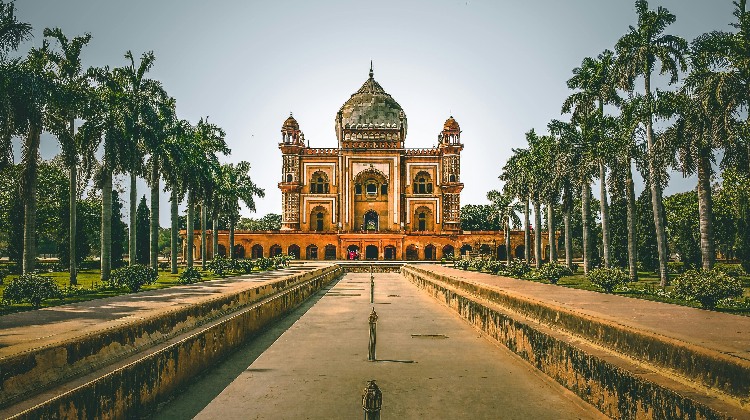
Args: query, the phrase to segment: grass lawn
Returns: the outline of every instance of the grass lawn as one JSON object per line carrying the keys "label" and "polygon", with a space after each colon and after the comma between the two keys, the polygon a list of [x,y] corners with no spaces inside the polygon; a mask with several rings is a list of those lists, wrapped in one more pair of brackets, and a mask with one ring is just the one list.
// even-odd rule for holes
{"label": "grass lawn", "polygon": [[[62,299],[51,299],[42,303],[41,307],[51,307],[71,303],[127,294],[130,292],[126,289],[119,289],[105,288],[100,279],[100,269],[79,270],[77,278],[78,287],[85,290],[80,294]],[[167,270],[160,270],[156,284],[142,286],[141,290],[150,290],[161,289],[179,285],[178,278],[185,267],[180,267],[177,274],[172,274]],[[0,305],[0,316],[34,309],[29,303],[24,304]],[[51,277],[61,287],[69,286],[69,272],[48,272],[41,275]],[[213,280],[217,278],[211,271],[202,271],[202,281]],[[18,277],[17,273],[6,277],[4,284],[0,286],[0,295],[4,292],[5,284]]]}
{"label": "grass lawn", "polygon": [[[700,304],[697,302],[673,298],[668,295],[672,288],[668,286],[663,291],[659,285],[659,278],[658,274],[651,272],[639,272],[639,278],[637,282],[633,283],[626,283],[624,287],[615,290],[612,294],[628,297],[674,304],[685,306],[700,308]],[[714,309],[716,311],[746,316],[750,316],[750,276],[740,276],[744,289],[743,297],[738,300],[739,304],[729,307],[721,305]],[[604,293],[602,290],[588,281],[580,269],[577,273],[571,276],[562,277],[557,284],[560,286],[586,290]],[[538,280],[526,280],[544,283],[548,283],[546,281]],[[670,279],[675,279],[677,275],[671,274]]]}

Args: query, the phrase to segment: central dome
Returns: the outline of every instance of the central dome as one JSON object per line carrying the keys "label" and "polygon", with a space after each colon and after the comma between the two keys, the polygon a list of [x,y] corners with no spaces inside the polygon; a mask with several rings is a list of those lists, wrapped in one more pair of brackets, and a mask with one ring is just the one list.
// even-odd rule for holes
{"label": "central dome", "polygon": [[403,110],[393,97],[385,91],[382,87],[373,77],[373,72],[371,67],[368,79],[343,105],[340,109],[337,118],[337,123],[342,129],[355,131],[360,130],[404,130],[405,136],[406,124],[406,118]]}

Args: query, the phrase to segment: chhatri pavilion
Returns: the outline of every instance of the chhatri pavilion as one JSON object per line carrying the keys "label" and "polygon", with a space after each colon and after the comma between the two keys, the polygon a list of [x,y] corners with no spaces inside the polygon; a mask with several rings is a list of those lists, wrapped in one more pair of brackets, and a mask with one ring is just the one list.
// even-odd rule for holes
{"label": "chhatri pavilion", "polygon": [[[436,260],[448,255],[475,251],[506,259],[505,239],[502,231],[472,232],[462,231],[460,223],[461,161],[462,142],[460,126],[452,116],[445,121],[434,148],[405,148],[408,125],[406,114],[398,103],[374,78],[371,67],[368,79],[341,107],[334,118],[338,148],[310,148],[297,120],[291,115],[282,123],[279,147],[283,158],[279,187],[282,193],[282,222],[280,231],[254,232],[236,231],[235,236],[235,252],[238,257],[253,258],[290,254],[299,259],[348,259],[354,252],[363,260]],[[513,256],[523,257],[523,233],[515,230],[510,237]],[[219,253],[224,255],[229,245],[228,232],[219,231]],[[196,234],[194,252],[200,259],[200,240]]]}

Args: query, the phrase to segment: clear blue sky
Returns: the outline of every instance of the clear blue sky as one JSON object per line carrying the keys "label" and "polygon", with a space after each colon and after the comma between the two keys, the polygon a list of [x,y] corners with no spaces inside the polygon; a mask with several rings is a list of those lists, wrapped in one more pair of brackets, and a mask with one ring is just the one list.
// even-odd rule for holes
{"label": "clear blue sky", "polygon": [[[135,56],[153,49],[158,60],[149,76],[161,81],[177,102],[178,116],[195,122],[204,115],[225,129],[232,154],[225,161],[247,160],[252,163],[254,179],[268,194],[257,202],[258,216],[271,212],[280,213],[281,196],[276,185],[280,178],[281,158],[277,147],[282,122],[292,110],[312,147],[335,147],[334,117],[339,108],[367,77],[370,60],[374,60],[375,78],[404,107],[409,123],[406,147],[432,147],[445,119],[451,114],[460,122],[465,150],[462,157],[463,203],[486,203],[485,192],[502,187],[497,178],[513,147],[524,147],[524,133],[532,128],[542,133],[550,119],[560,118],[560,106],[569,92],[564,83],[585,56],[595,56],[613,45],[636,20],[633,0],[444,1],[248,1],[140,0],[118,1],[84,0],[17,0],[18,16],[34,26],[34,39],[24,47],[41,44],[43,28],[59,26],[70,37],[89,31],[94,38],[83,54],[85,66],[125,65],[124,52],[131,49]],[[712,29],[730,30],[733,6],[730,0],[652,0],[649,7],[665,6],[678,17],[668,31],[689,40]],[[693,188],[694,180],[684,180],[676,173],[668,193]],[[42,148],[45,159],[58,153],[54,138],[45,137]],[[168,226],[168,211],[162,212],[161,225]],[[141,181],[138,196],[149,192]]]}

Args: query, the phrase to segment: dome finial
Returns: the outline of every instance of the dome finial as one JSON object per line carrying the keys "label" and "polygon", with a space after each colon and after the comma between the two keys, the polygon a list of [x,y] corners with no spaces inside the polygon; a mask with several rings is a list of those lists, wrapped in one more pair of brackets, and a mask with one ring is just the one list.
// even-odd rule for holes
{"label": "dome finial", "polygon": [[372,78],[373,78],[374,73],[373,70],[373,63],[371,59],[371,64],[369,73],[369,77]]}

